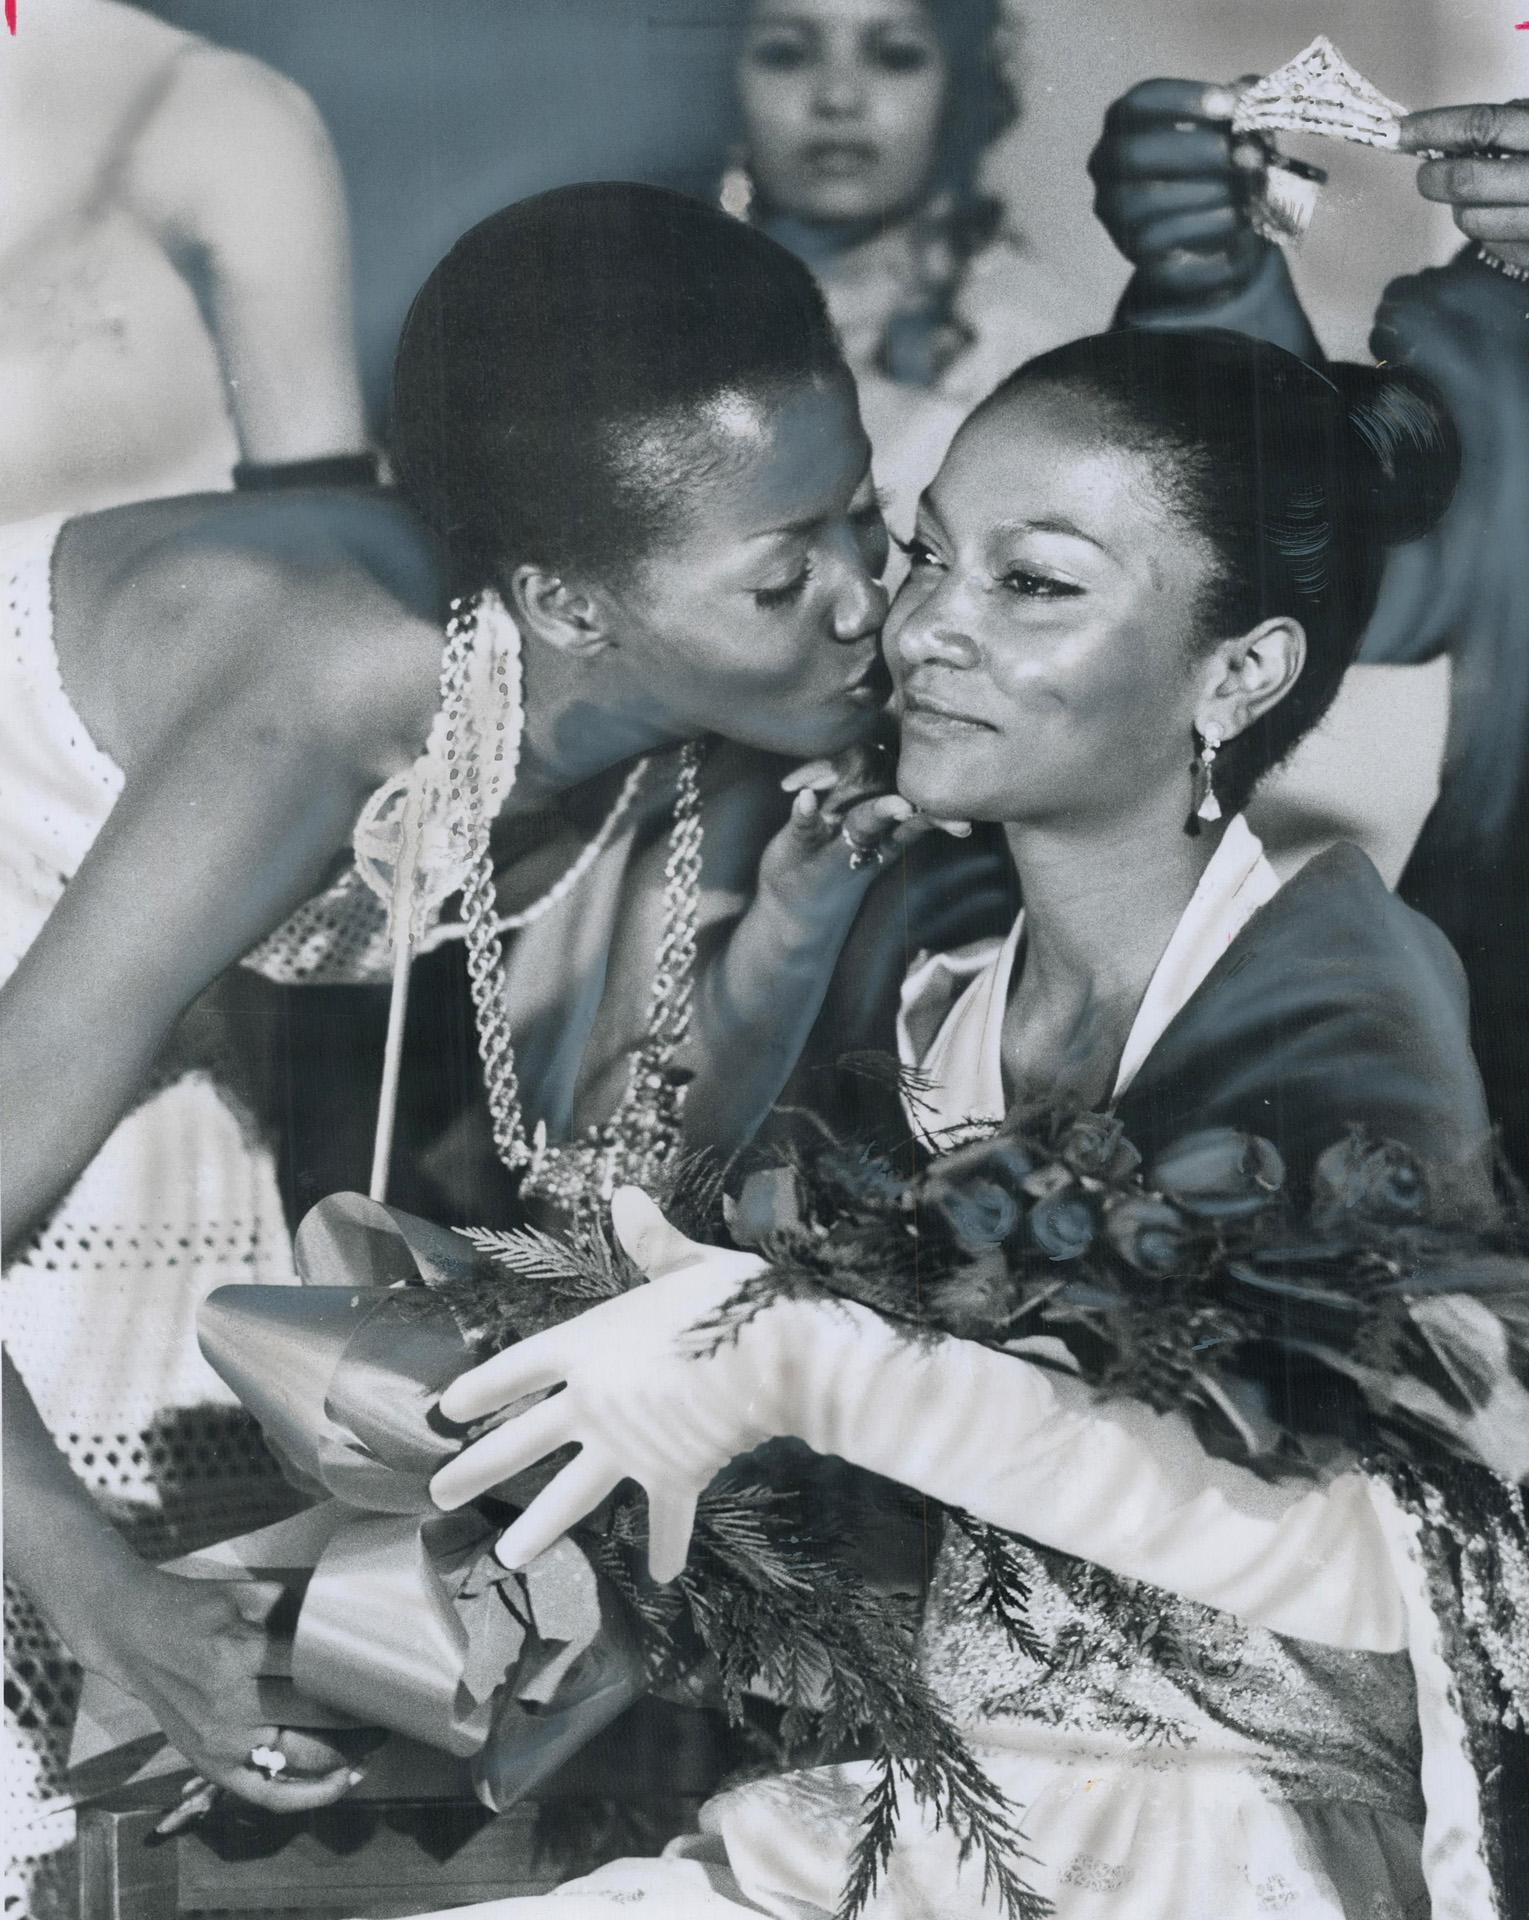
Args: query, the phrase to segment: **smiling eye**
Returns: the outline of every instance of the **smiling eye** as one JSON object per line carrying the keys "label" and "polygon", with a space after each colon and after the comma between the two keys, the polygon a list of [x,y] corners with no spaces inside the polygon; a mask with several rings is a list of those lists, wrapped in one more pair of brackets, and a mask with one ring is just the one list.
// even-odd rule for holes
{"label": "smiling eye", "polygon": [[1023,597],[1045,599],[1071,597],[1081,592],[1081,588],[1072,583],[1023,568],[1015,568],[1002,576],[1002,583]]}
{"label": "smiling eye", "polygon": [[1074,583],[1017,567],[1002,575],[1002,584],[1022,597],[1037,599],[1073,598],[1084,590]]}
{"label": "smiling eye", "polygon": [[800,598],[813,574],[810,562],[805,564],[797,576],[779,587],[757,589],[753,591],[753,598],[757,607],[765,611],[785,606]]}

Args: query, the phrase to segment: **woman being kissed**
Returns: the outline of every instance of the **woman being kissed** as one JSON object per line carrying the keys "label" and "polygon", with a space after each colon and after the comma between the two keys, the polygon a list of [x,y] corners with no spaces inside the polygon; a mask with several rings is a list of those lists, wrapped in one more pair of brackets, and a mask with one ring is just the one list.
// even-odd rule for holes
{"label": "woman being kissed", "polygon": [[[969,418],[925,496],[884,641],[902,721],[898,787],[920,807],[1002,825],[1025,907],[1008,937],[916,964],[904,988],[900,1052],[917,1077],[909,1117],[935,1150],[1018,1109],[1111,1110],[1148,1162],[1188,1133],[1212,1127],[1275,1140],[1295,1203],[1310,1206],[1322,1153],[1356,1125],[1427,1160],[1438,1197],[1468,1215],[1489,1210],[1488,1127],[1454,954],[1353,846],[1332,846],[1282,882],[1243,811],[1254,789],[1328,710],[1373,610],[1386,548],[1426,532],[1452,495],[1460,460],[1449,419],[1422,381],[1376,368],[1312,369],[1275,346],[1213,332],[1085,338],[1027,363]],[[765,1263],[681,1239],[644,1195],[626,1189],[612,1207],[617,1233],[652,1281],[490,1359],[446,1389],[441,1411],[464,1423],[520,1407],[435,1476],[435,1498],[452,1507],[574,1445],[578,1451],[500,1540],[501,1558],[522,1566],[630,1478],[647,1492],[652,1574],[671,1580],[685,1567],[698,1497],[729,1459],[785,1435],[1015,1535],[1033,1643],[1022,1647],[981,1603],[982,1567],[961,1529],[946,1528],[921,1629],[923,1671],[1021,1822],[1025,1879],[1061,1920],[1119,1912],[1137,1920],[1243,1920],[1276,1908],[1323,1920],[1421,1912],[1490,1914],[1490,1803],[1465,1759],[1465,1736],[1405,1515],[1385,1481],[1355,1470],[1281,1485],[1205,1451],[1184,1415],[1094,1393],[1046,1352],[900,1328],[857,1301],[773,1291],[728,1341],[696,1337]],[[661,1860],[616,1863],[552,1896],[473,1910],[501,1920],[580,1916],[645,1901],[664,1915],[832,1914],[842,1892],[875,1770],[858,1761],[726,1790]],[[908,1796],[868,1913],[976,1916],[1005,1910],[982,1862]]]}

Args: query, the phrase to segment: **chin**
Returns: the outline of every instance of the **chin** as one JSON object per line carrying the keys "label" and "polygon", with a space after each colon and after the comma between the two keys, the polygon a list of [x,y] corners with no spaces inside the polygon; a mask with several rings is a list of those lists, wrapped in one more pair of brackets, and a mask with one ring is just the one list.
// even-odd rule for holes
{"label": "chin", "polygon": [[952,770],[948,763],[942,766],[936,758],[925,752],[907,750],[905,746],[898,759],[896,782],[898,792],[922,812],[938,817],[970,819],[976,817],[970,810],[972,803],[970,789],[951,777]]}
{"label": "chin", "polygon": [[858,182],[812,184],[795,196],[795,204],[788,210],[798,219],[827,226],[862,226],[889,220],[898,212],[898,201],[877,186]]}

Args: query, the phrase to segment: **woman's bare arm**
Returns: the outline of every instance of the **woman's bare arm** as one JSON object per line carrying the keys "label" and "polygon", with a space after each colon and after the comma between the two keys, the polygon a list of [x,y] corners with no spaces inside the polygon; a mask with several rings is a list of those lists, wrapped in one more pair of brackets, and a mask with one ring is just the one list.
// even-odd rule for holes
{"label": "woman's bare arm", "polygon": [[[88,690],[95,731],[109,731],[125,765],[125,786],[103,829],[0,996],[0,1146],[8,1250],[41,1223],[139,1092],[172,1025],[195,996],[320,885],[344,845],[369,786],[407,758],[425,731],[433,660],[404,604],[322,536],[265,553],[219,543],[206,518],[188,510],[165,538],[135,545],[135,520],[116,514],[100,539],[59,559],[60,598],[106,651],[60,650]],[[244,1763],[252,1744],[272,1739],[258,1691],[266,1640],[250,1593],[171,1577],[137,1560],[69,1471],[8,1363],[4,1410],[7,1463],[6,1544],[10,1567],[81,1658],[148,1702],[171,1739],[204,1772],[263,1804],[295,1811],[343,1793],[348,1775],[331,1745],[292,1734],[291,1763],[322,1778],[264,1783]],[[292,531],[292,510],[235,513],[223,525]],[[166,516],[142,516],[159,532]]]}
{"label": "woman's bare arm", "polygon": [[[124,515],[105,516],[106,583],[81,591],[77,579],[94,574],[87,522],[58,561],[56,601],[96,643],[91,654],[72,651],[60,629],[60,664],[88,726],[124,767],[125,785],[110,816],[34,942],[0,992],[0,1165],[4,1166],[5,1248],[12,1249],[66,1191],[138,1093],[171,1027],[192,1000],[322,884],[346,844],[367,792],[419,750],[429,721],[437,658],[434,632],[408,608],[395,580],[378,581],[355,547],[326,527],[322,501],[295,500],[200,517],[139,549],[121,539]],[[341,532],[397,541],[396,512],[367,513],[346,505]]]}
{"label": "woman's bare arm", "polygon": [[220,714],[202,714],[158,759],[131,777],[112,815],[29,952],[0,993],[0,1051],[6,1094],[0,1119],[0,1162],[5,1168],[6,1251],[40,1222],[87,1164],[138,1092],[174,1022],[195,996],[317,887],[343,845],[363,796],[362,786],[314,742],[265,713],[235,704]]}

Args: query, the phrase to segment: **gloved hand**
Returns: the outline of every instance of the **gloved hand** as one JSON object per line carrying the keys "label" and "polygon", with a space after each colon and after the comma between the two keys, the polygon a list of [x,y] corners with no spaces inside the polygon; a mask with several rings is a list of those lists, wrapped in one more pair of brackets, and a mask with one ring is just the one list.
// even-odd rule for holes
{"label": "gloved hand", "polygon": [[581,1451],[528,1506],[499,1542],[499,1558],[520,1567],[582,1520],[627,1477],[640,1483],[649,1498],[649,1565],[656,1581],[673,1580],[686,1562],[698,1496],[728,1460],[787,1430],[777,1396],[785,1349],[801,1331],[802,1309],[784,1302],[766,1310],[733,1339],[717,1344],[705,1326],[764,1263],[757,1255],[700,1247],[672,1231],[652,1202],[635,1188],[622,1188],[612,1200],[612,1219],[622,1244],[653,1281],[600,1304],[563,1325],[539,1332],[456,1379],[443,1393],[439,1407],[446,1418],[466,1424],[554,1386],[563,1388],[479,1439],[437,1473],[430,1488],[437,1505],[453,1509],[573,1442]]}
{"label": "gloved hand", "polygon": [[656,1580],[673,1579],[685,1564],[698,1496],[727,1461],[771,1438],[789,1435],[1015,1533],[1282,1631],[1342,1645],[1395,1649],[1404,1643],[1402,1607],[1367,1481],[1352,1473],[1319,1490],[1270,1485],[1244,1469],[1208,1457],[1182,1416],[1160,1416],[1128,1401],[1099,1402],[1083,1383],[965,1339],[913,1336],[853,1302],[780,1299],[722,1338],[705,1326],[763,1264],[756,1256],[699,1246],[676,1232],[647,1197],[629,1187],[616,1194],[611,1215],[620,1241],[651,1282],[524,1342],[457,1379],[440,1400],[445,1417],[467,1423],[560,1383],[563,1390],[477,1440],[435,1476],[431,1492],[442,1507],[457,1507],[569,1443],[581,1450],[503,1536],[501,1558],[520,1566],[585,1517],[626,1477],[642,1485],[650,1502],[650,1566]]}

